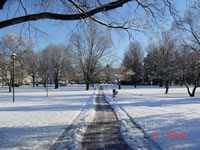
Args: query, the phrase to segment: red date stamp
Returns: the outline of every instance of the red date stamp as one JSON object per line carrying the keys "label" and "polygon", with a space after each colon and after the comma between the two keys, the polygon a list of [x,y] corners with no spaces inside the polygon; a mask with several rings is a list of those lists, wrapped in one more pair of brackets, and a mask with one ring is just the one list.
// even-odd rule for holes
{"label": "red date stamp", "polygon": [[158,132],[152,132],[151,135],[150,135],[153,140],[157,140],[162,137],[165,137],[169,139],[176,140],[185,140],[187,137],[187,133],[186,132],[176,131],[170,131],[162,134]]}

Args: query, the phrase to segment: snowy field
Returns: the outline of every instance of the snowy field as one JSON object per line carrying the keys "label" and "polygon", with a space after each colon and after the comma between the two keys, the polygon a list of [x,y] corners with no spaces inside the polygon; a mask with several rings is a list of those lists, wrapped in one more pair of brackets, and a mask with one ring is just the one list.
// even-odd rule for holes
{"label": "snowy field", "polygon": [[[93,90],[89,91],[85,91],[85,85],[71,85],[67,87],[62,87],[57,90],[50,88],[48,98],[46,95],[46,90],[42,87],[38,87],[34,89],[30,87],[21,87],[16,89],[16,102],[12,104],[12,94],[7,92],[8,88],[0,88],[0,149],[3,150],[48,149],[69,124],[73,123],[73,119],[78,115],[81,110],[93,96]],[[130,86],[122,87],[115,99],[120,106],[144,129],[149,136],[165,150],[199,150],[200,144],[200,93],[199,88],[196,93],[196,97],[192,98],[188,97],[187,93],[185,88],[170,88],[168,96],[164,94],[164,90],[157,87],[139,87],[136,89]],[[105,93],[111,96],[112,88],[116,86],[104,85]]]}
{"label": "snowy field", "polygon": [[[164,89],[156,88],[157,87],[149,88],[142,88],[134,89],[133,87],[127,86],[122,88],[119,92],[116,98],[117,103],[138,123],[155,142],[159,144],[162,149],[167,150],[200,150],[200,93],[199,88],[196,93],[196,97],[192,98],[188,97],[187,93],[185,88],[173,88],[169,89],[169,94],[167,95],[164,94]],[[111,90],[107,89],[107,93],[111,94]]]}
{"label": "snowy field", "polygon": [[34,89],[30,87],[24,87],[16,88],[16,100],[14,104],[12,102],[12,94],[7,92],[9,90],[6,88],[0,88],[0,149],[2,150],[15,149],[13,150],[38,149],[48,149],[50,145],[54,143],[56,139],[73,120],[79,113],[82,108],[91,97],[93,93],[92,90],[87,92],[84,85],[71,85],[67,87],[61,87],[60,89],[56,90],[52,88],[49,88],[49,97],[46,96],[46,90],[42,87],[38,87]]}

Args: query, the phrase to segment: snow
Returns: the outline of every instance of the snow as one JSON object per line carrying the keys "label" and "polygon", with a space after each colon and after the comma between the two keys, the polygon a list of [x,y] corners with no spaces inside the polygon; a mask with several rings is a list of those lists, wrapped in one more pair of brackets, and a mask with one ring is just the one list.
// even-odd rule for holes
{"label": "snow", "polygon": [[[63,133],[66,128],[72,124],[76,124],[76,120],[82,121],[79,131],[80,135],[76,134],[75,138],[79,138],[84,131],[86,126],[83,123],[90,123],[94,115],[94,109],[89,107],[94,106],[95,93],[93,90],[89,91],[85,91],[85,85],[70,85],[67,87],[62,87],[56,90],[51,87],[49,89],[49,97],[46,96],[46,90],[42,87],[30,88],[32,87],[21,87],[16,89],[16,100],[14,104],[12,102],[12,94],[7,92],[8,88],[0,88],[0,150],[10,150],[35,149],[40,150],[49,149]],[[186,89],[183,87],[174,87],[169,89],[169,94],[165,96],[164,91],[165,89],[152,86],[151,87],[141,86],[135,89],[133,86],[122,87],[114,101],[111,99],[110,101],[115,109],[120,115],[121,119],[128,120],[128,116],[139,125],[143,129],[136,130],[135,126],[131,126],[128,122],[124,122],[125,126],[127,124],[126,128],[122,128],[122,132],[126,133],[126,140],[130,145],[133,140],[132,136],[137,137],[134,144],[139,144],[141,150],[144,143],[149,143],[144,140],[146,135],[163,149],[166,150],[198,150],[200,146],[200,93],[199,88],[196,93],[198,94],[194,98],[188,97]],[[104,91],[110,99],[112,95],[112,88],[116,88],[116,85],[103,85],[105,90]],[[80,113],[83,108],[87,108],[81,115]]]}
{"label": "snow", "polygon": [[130,148],[134,150],[136,149],[145,150],[151,149],[152,150],[160,150],[160,148],[158,144],[157,144],[149,138],[146,134],[143,129],[141,129],[138,125],[129,115],[122,107],[120,107],[115,99],[115,98],[110,97],[106,96],[106,99],[111,105],[115,111],[120,123],[120,131],[123,138]]}
{"label": "snow", "polygon": [[[129,86],[121,89],[118,94],[116,98],[117,104],[121,107],[130,115],[133,120],[143,128],[147,135],[163,149],[170,150],[198,150],[200,146],[200,137],[199,139],[200,129],[200,95],[199,90],[197,90],[197,96],[193,98],[188,97],[186,89],[183,87],[178,88],[178,87],[171,88],[168,95],[164,95],[164,89],[160,88],[153,87],[149,88],[139,88],[135,89]],[[108,87],[106,92],[111,97],[111,91]]]}
{"label": "snow", "polygon": [[72,124],[67,128],[65,130],[59,138],[58,137],[56,141],[50,148],[50,150],[60,150],[67,149],[76,150],[80,150],[81,148],[81,142],[84,137],[84,133],[85,133],[88,127],[93,120],[95,113],[95,102],[97,91],[94,91],[94,92],[91,98],[90,98],[82,109],[78,116],[74,119]]}
{"label": "snow", "polygon": [[16,88],[16,97],[14,105],[12,102],[12,94],[7,92],[7,88],[0,88],[0,149],[4,150],[8,149],[12,149],[16,150],[21,149],[48,149],[62,133],[67,126],[71,124],[78,115],[84,106],[91,97],[93,95],[93,91],[85,91],[84,86],[80,85],[69,85],[71,86],[61,88],[56,90],[51,87],[49,89],[49,97],[46,96],[46,91],[43,87],[38,87],[34,89],[30,87],[24,87]]}

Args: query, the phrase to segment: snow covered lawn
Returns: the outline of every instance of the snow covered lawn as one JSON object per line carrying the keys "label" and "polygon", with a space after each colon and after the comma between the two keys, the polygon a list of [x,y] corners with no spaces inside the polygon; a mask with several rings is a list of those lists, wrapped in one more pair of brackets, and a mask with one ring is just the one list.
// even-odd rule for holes
{"label": "snow covered lawn", "polygon": [[[165,89],[153,88],[140,88],[136,89],[128,87],[124,89],[120,90],[118,95],[116,99],[119,105],[125,109],[128,113],[147,133],[152,139],[160,145],[162,149],[171,150],[198,150],[200,147],[200,94],[198,89],[197,91],[197,96],[193,98],[188,97],[187,93],[185,88],[171,88],[168,95],[163,94]],[[106,91],[111,93],[111,90]]]}
{"label": "snow covered lawn", "polygon": [[11,93],[7,93],[7,89],[0,88],[0,149],[4,150],[9,149],[43,149],[47,149],[56,139],[63,131],[73,120],[79,113],[81,109],[86,102],[92,95],[93,91],[85,91],[84,86],[80,85],[67,86],[56,90],[52,88],[49,89],[49,97],[46,96],[46,92],[44,88],[38,87],[34,89],[29,87],[21,87],[16,89],[16,100],[14,104],[12,102],[12,97]]}

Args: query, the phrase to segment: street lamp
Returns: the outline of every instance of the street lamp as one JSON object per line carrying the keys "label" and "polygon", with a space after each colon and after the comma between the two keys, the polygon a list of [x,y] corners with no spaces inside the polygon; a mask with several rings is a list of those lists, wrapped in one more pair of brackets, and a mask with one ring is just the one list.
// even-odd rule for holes
{"label": "street lamp", "polygon": [[47,76],[46,87],[46,95],[48,98],[48,78]]}
{"label": "street lamp", "polygon": [[48,84],[49,82],[49,71],[47,67],[46,81],[46,95],[48,98],[49,94]]}
{"label": "street lamp", "polygon": [[13,95],[13,104],[15,101],[15,60],[17,55],[15,54],[17,53],[12,53],[11,57],[12,59],[12,70],[13,68],[12,73],[13,71],[12,76],[12,81]]}

